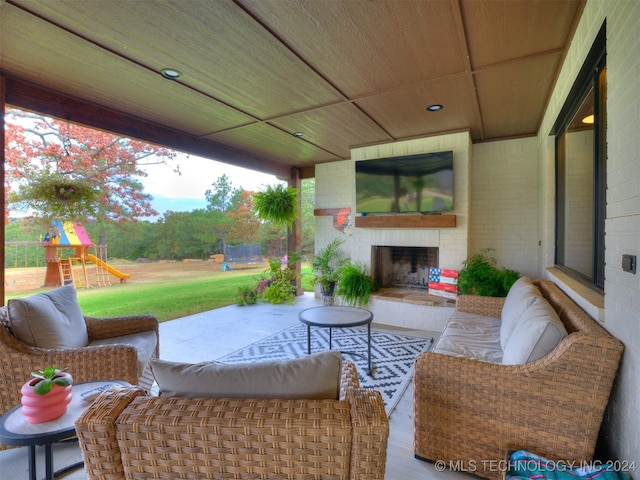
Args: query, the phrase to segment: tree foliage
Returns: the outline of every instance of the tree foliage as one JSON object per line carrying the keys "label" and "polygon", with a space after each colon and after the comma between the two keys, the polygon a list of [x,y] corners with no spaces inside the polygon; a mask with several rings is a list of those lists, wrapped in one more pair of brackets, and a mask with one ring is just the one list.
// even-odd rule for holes
{"label": "tree foliage", "polygon": [[242,193],[242,188],[235,188],[226,174],[222,174],[212,185],[213,189],[206,190],[205,197],[208,203],[207,209],[211,211],[218,211],[224,214],[236,207],[240,201]]}
{"label": "tree foliage", "polygon": [[232,224],[227,238],[230,243],[239,244],[245,243],[246,244],[257,243],[261,224],[260,220],[253,214],[253,192],[247,191],[242,191],[236,207],[233,211],[229,212],[228,216],[231,220]]}
{"label": "tree foliage", "polygon": [[[5,185],[6,199],[13,208],[34,210],[39,216],[49,219],[66,211],[77,218],[60,218],[60,220],[79,220],[86,221],[87,217],[120,222],[131,222],[137,219],[157,215],[150,203],[151,197],[145,193],[140,179],[147,176],[141,166],[152,163],[169,163],[178,154],[171,150],[70,123],[45,117],[34,113],[9,110],[6,117]],[[87,195],[78,198],[76,209],[59,208],[56,202],[71,203],[74,197],[69,197],[69,185],[86,187]],[[55,179],[49,198],[41,188],[44,181]],[[5,221],[9,217],[5,209]],[[74,193],[78,187],[72,187]],[[88,194],[95,191],[95,196]]]}
{"label": "tree foliage", "polygon": [[218,238],[210,233],[214,230],[216,217],[222,216],[221,212],[208,212],[203,209],[199,209],[191,212],[165,212],[162,221],[157,223],[155,235],[155,244],[156,250],[154,256],[162,259],[181,260],[187,258],[207,259],[219,249]]}

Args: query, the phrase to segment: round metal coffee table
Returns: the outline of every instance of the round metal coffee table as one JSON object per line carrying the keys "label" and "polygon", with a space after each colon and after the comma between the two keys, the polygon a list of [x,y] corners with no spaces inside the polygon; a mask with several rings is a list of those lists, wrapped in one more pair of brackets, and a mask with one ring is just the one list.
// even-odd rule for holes
{"label": "round metal coffee table", "polygon": [[107,388],[111,385],[116,386],[130,386],[128,382],[116,380],[104,381],[95,381],[73,384],[72,391],[72,400],[67,409],[66,413],[57,419],[47,422],[32,424],[28,423],[26,417],[21,413],[22,405],[16,406],[0,417],[0,441],[4,444],[29,447],[28,456],[30,480],[36,480],[36,445],[43,445],[45,449],[45,480],[53,480],[55,475],[72,470],[83,465],[82,461],[54,473],[53,468],[53,462],[52,443],[75,438],[75,422],[91,403],[82,399],[82,393],[91,391],[97,388]]}
{"label": "round metal coffee table", "polygon": [[[308,354],[311,354],[311,326],[329,328],[329,349],[332,349],[332,328],[343,328],[367,325],[367,343],[368,373],[372,374],[371,349],[371,323],[373,319],[373,315],[370,311],[360,308],[345,306],[319,306],[303,310],[299,314],[299,320],[307,326],[307,334]],[[353,353],[351,352],[342,352],[345,353]]]}

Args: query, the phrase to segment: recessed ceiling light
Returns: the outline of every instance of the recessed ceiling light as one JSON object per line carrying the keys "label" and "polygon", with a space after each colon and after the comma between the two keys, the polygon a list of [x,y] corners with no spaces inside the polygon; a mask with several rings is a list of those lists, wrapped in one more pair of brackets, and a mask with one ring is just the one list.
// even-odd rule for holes
{"label": "recessed ceiling light", "polygon": [[587,116],[582,119],[582,123],[589,124],[594,124],[595,120],[595,118],[594,114],[592,114]]}
{"label": "recessed ceiling light", "polygon": [[301,138],[305,135],[304,134],[303,132],[296,132],[292,133],[293,136],[297,138]]}
{"label": "recessed ceiling light", "polygon": [[168,78],[166,79],[176,80],[182,77],[182,73],[179,70],[171,68],[163,68],[160,72],[163,77]]}
{"label": "recessed ceiling light", "polygon": [[443,109],[443,105],[438,104],[434,104],[427,107],[426,108],[427,111],[431,112],[435,112],[439,111]]}

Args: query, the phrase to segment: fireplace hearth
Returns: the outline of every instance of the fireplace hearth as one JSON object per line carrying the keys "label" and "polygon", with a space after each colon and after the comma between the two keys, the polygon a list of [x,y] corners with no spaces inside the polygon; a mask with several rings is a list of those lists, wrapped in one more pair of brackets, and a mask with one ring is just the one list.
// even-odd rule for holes
{"label": "fireplace hearth", "polygon": [[372,264],[371,269],[372,275],[383,288],[391,287],[411,289],[428,290],[429,274],[429,268],[438,268],[438,262],[439,247],[387,246],[372,246]]}

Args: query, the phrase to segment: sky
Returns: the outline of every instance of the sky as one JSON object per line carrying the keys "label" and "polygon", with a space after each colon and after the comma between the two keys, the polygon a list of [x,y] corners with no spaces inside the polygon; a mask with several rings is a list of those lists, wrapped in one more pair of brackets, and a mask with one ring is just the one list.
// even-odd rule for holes
{"label": "sky", "polygon": [[145,193],[151,194],[155,199],[151,202],[153,208],[161,214],[169,210],[177,212],[182,211],[191,211],[198,208],[205,208],[207,204],[205,197],[205,191],[213,188],[212,184],[225,173],[234,188],[242,188],[246,190],[258,191],[263,190],[268,185],[279,183],[275,176],[266,174],[195,156],[182,156],[177,158],[175,162],[179,167],[181,175],[176,174],[168,165],[152,165],[144,167],[149,177],[141,178]]}
{"label": "sky", "polygon": [[[148,176],[140,179],[144,187],[144,192],[152,195],[155,198],[151,201],[152,207],[160,214],[155,217],[144,217],[148,221],[154,221],[160,218],[167,211],[179,212],[205,208],[207,204],[205,197],[205,190],[213,188],[212,184],[225,173],[230,181],[233,188],[242,188],[246,190],[258,191],[262,190],[268,185],[279,183],[278,179],[274,176],[194,156],[179,156],[174,163],[178,165],[181,175],[176,174],[171,167],[163,164],[145,166]],[[30,213],[24,212],[11,211],[11,217],[22,217]]]}

